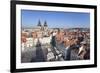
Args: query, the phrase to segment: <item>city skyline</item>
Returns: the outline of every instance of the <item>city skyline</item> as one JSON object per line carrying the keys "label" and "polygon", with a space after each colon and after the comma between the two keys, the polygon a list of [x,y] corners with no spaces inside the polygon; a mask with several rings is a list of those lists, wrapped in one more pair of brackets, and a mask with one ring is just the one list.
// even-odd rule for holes
{"label": "city skyline", "polygon": [[46,21],[49,28],[74,28],[78,27],[83,28],[89,28],[90,26],[90,14],[89,13],[75,12],[62,12],[48,11],[43,11],[29,10],[21,10],[21,21],[22,27],[32,27],[37,26],[38,22],[40,21],[42,25],[43,25],[45,21]]}

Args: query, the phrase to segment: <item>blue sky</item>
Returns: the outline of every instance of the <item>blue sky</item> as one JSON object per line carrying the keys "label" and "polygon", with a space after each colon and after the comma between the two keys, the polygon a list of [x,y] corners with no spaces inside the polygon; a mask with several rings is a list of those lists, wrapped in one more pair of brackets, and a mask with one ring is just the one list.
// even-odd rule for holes
{"label": "blue sky", "polygon": [[44,24],[44,21],[47,21],[48,26],[51,28],[67,28],[82,27],[87,27],[85,28],[90,27],[90,14],[89,13],[75,12],[62,12],[48,11],[42,11],[28,10],[21,10],[21,20],[22,26],[31,27],[37,26],[39,19],[41,22],[41,24]]}

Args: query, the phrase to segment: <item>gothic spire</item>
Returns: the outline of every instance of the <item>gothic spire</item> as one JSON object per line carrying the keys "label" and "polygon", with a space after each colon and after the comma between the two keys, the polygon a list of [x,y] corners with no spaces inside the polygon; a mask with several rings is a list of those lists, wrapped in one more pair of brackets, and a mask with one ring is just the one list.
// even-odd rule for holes
{"label": "gothic spire", "polygon": [[42,26],[40,21],[39,19],[37,27],[38,26]]}
{"label": "gothic spire", "polygon": [[44,26],[48,27],[46,26],[48,26],[46,20],[44,23]]}

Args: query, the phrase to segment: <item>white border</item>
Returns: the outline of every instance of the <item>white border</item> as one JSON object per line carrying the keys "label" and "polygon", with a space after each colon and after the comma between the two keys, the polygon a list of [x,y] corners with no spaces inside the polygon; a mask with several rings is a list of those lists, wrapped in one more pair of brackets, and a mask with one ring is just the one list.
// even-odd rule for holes
{"label": "white border", "polygon": [[[68,66],[77,65],[81,65],[94,64],[94,10],[92,9],[76,8],[64,7],[55,7],[45,6],[41,6],[31,5],[33,6],[29,5],[16,5],[16,67],[17,69],[30,68],[35,68],[44,67],[48,67],[63,66]],[[90,50],[91,48],[90,53],[90,60],[83,60],[71,61],[67,61],[53,62],[45,62],[31,63],[21,63],[21,46],[20,48],[21,44],[20,42],[22,41],[20,40],[21,32],[20,34],[21,28],[20,30],[21,26],[21,9],[34,10],[39,10],[52,11],[56,11],[71,12],[79,12],[90,13],[90,32],[91,30],[90,35],[90,39],[91,37],[90,42],[91,40],[90,45]]]}

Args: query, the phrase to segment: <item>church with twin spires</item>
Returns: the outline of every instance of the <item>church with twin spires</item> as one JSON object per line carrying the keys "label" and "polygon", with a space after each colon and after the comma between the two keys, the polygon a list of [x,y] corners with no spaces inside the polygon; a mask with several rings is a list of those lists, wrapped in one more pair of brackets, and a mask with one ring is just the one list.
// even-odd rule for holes
{"label": "church with twin spires", "polygon": [[48,27],[46,20],[43,25],[42,25],[40,20],[39,20],[37,25],[38,29],[39,27],[41,31],[47,31]]}

